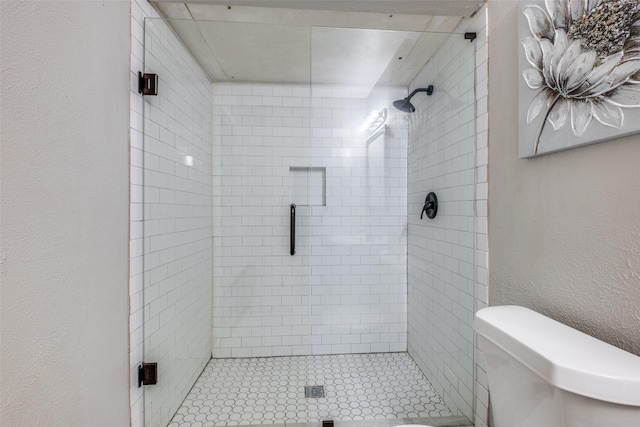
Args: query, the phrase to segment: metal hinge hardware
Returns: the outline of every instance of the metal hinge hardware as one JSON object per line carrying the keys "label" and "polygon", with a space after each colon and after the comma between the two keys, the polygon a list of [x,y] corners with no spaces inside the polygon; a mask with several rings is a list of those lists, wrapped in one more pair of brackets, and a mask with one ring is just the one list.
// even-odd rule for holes
{"label": "metal hinge hardware", "polygon": [[158,75],[156,74],[138,72],[138,93],[145,95],[158,95]]}
{"label": "metal hinge hardware", "polygon": [[141,387],[143,385],[150,385],[157,384],[157,363],[142,363],[138,368],[138,387]]}

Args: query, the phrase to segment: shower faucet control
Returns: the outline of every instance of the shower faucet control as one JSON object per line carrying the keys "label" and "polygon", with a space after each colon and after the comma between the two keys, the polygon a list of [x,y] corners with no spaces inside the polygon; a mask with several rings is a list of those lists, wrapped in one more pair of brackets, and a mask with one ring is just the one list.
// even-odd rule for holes
{"label": "shower faucet control", "polygon": [[420,218],[421,220],[426,212],[428,219],[433,219],[437,215],[438,205],[437,195],[433,192],[427,194]]}

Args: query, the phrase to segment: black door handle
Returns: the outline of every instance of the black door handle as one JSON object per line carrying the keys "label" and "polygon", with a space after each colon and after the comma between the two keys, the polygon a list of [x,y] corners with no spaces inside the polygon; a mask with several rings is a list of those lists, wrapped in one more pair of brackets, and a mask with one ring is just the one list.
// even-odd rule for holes
{"label": "black door handle", "polygon": [[296,205],[291,203],[290,208],[290,254],[292,257],[295,253],[295,225]]}

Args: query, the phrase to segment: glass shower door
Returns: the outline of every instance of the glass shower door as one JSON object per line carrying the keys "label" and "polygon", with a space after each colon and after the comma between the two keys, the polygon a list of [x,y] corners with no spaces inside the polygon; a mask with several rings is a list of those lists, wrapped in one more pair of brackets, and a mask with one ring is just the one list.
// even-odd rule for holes
{"label": "glass shower door", "polygon": [[[297,26],[147,19],[145,47],[145,72],[159,74],[159,96],[145,98],[145,150],[144,154],[145,240],[145,362],[158,362],[158,384],[145,386],[145,423],[147,427],[194,421],[225,425],[302,422],[309,419],[304,387],[307,383],[307,356],[310,352],[310,200],[316,200],[316,170],[310,167],[311,132],[309,115],[309,28]],[[283,84],[281,75],[268,71],[265,56],[248,55],[228,43],[230,36],[240,45],[264,43],[272,47],[287,47],[281,52],[291,71]],[[255,62],[262,63],[269,81],[247,81],[245,73]],[[204,49],[189,52],[180,41],[206,37]],[[218,61],[222,75],[206,74],[200,65]],[[291,205],[295,205],[295,249],[292,245]],[[263,55],[276,55],[264,48]]]}
{"label": "glass shower door", "polygon": [[145,362],[158,363],[158,384],[145,386],[145,426],[166,426],[211,357],[213,259],[212,254],[212,136],[213,102],[210,80],[164,20],[146,19],[145,24],[145,72],[158,74],[158,96],[144,95],[144,354]]}
{"label": "glass shower door", "polygon": [[[309,27],[263,24],[199,22],[199,29],[212,43],[210,47],[235,78],[214,83],[216,128],[214,132],[214,335],[212,366],[232,366],[235,372],[225,377],[232,390],[229,400],[233,405],[232,413],[218,416],[219,422],[279,424],[308,421],[304,388],[306,381],[306,359],[310,346],[310,317],[309,213],[306,201],[310,194],[307,174],[311,134],[304,104],[309,92]],[[263,69],[258,81],[250,79],[244,72],[255,67]],[[233,47],[262,45],[258,52]],[[235,45],[229,47],[226,42],[232,34]]]}

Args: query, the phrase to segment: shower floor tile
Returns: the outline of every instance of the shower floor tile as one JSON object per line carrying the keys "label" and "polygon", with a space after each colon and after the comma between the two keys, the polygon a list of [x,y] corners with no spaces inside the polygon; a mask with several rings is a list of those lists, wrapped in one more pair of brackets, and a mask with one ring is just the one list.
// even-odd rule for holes
{"label": "shower floor tile", "polygon": [[[407,353],[377,353],[373,354],[357,354],[229,359],[211,359],[168,427],[202,427],[297,423],[330,419],[337,421],[447,417],[453,415]],[[305,398],[305,386],[324,386],[325,398]]]}

